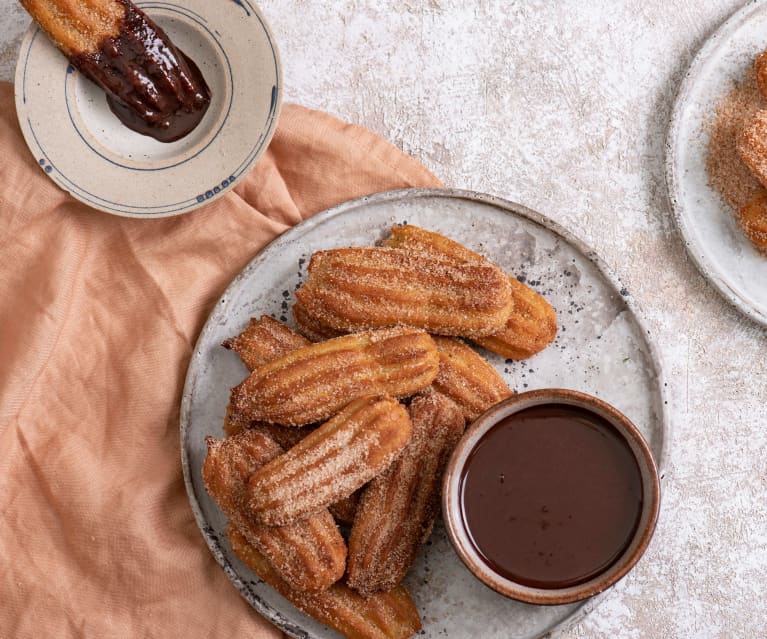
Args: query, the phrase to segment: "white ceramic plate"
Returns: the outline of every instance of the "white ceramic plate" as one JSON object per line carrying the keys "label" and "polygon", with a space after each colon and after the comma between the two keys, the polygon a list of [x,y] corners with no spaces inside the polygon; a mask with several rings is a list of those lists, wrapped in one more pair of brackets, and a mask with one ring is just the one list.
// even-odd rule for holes
{"label": "white ceramic plate", "polygon": [[673,113],[666,146],[666,178],[673,214],[690,256],[701,272],[730,303],[757,322],[767,326],[767,258],[756,251],[741,231],[731,209],[714,189],[708,186],[705,165],[709,135],[706,124],[711,119],[717,104],[733,87],[733,82],[741,80],[757,55],[767,47],[767,2],[750,2],[730,18],[711,36],[695,57],[681,86]]}
{"label": "white ceramic plate", "polygon": [[[542,292],[557,309],[560,328],[555,343],[528,361],[516,362],[485,353],[512,387],[518,391],[547,387],[573,388],[599,396],[626,414],[646,436],[662,472],[666,439],[664,383],[647,331],[643,328],[628,292],[612,277],[592,251],[555,224],[527,208],[499,199],[469,192],[415,189],[383,193],[349,202],[319,214],[288,231],[260,252],[234,281],[216,305],[199,338],[190,363],[181,408],[181,446],[184,475],[191,506],[211,551],[244,597],[262,614],[293,637],[334,638],[339,636],[297,610],[251,572],[233,554],[225,537],[225,518],[207,494],[201,480],[206,435],[223,436],[222,425],[230,389],[248,374],[236,355],[219,346],[224,339],[242,332],[250,317],[268,314],[289,323],[293,292],[304,278],[307,260],[313,251],[341,246],[369,245],[386,236],[391,225],[405,221],[445,234],[482,253]],[[596,602],[553,607],[536,607],[504,599],[475,579],[453,551],[440,523],[405,581],[423,617],[425,637],[516,639],[538,637],[587,611]]]}
{"label": "white ceramic plate", "polygon": [[33,22],[24,37],[18,59],[15,82],[17,114],[26,141],[38,164],[59,186],[92,207],[114,214],[135,217],[159,217],[186,213],[223,195],[249,170],[264,151],[276,128],[282,93],[280,59],[274,39],[260,11],[248,0],[146,0],[135,3],[166,32],[173,42],[196,62],[212,92],[211,104],[199,125],[189,135],[173,143],[162,143],[128,129],[109,111],[103,91],[74,69]]}

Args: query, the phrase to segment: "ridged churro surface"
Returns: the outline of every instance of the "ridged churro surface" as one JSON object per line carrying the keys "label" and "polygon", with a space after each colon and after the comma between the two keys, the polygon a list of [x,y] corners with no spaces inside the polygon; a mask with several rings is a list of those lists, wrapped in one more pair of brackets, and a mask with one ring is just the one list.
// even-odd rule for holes
{"label": "ridged churro surface", "polygon": [[[505,325],[492,335],[473,338],[476,342],[489,350],[513,359],[526,359],[546,347],[556,337],[557,327],[556,314],[552,306],[539,294],[514,277],[509,277],[513,302],[513,308]],[[390,238],[384,241],[385,246],[413,251],[435,256],[441,256],[463,262],[488,261],[483,257],[462,245],[440,234],[411,225],[393,226]]]}
{"label": "ridged churro surface", "polygon": [[310,340],[302,336],[277,320],[264,314],[258,319],[252,318],[247,328],[240,334],[223,342],[222,346],[235,352],[239,355],[248,370],[252,371],[258,367],[281,356],[310,344]]}
{"label": "ridged churro surface", "polygon": [[208,453],[203,468],[203,477],[206,489],[229,519],[256,548],[267,558],[276,574],[297,590],[322,590],[342,577],[345,568],[346,546],[330,513],[325,509],[319,509],[312,516],[290,525],[278,527],[265,527],[254,520],[248,507],[248,480],[261,467],[282,453],[282,449],[264,433],[248,430],[223,440],[207,439]]}
{"label": "ridged churro surface", "polygon": [[412,438],[400,457],[382,474],[372,480],[362,494],[350,535],[347,578],[349,586],[366,596],[382,590],[387,592],[398,585],[415,560],[418,550],[430,533],[439,509],[441,477],[446,464],[464,429],[463,411],[452,400],[436,391],[412,400],[408,410],[413,426]]}
{"label": "ridged churro surface", "polygon": [[415,326],[437,334],[476,336],[493,334],[504,326],[512,310],[513,304],[508,276],[487,261],[461,262],[441,256],[422,254],[391,248],[348,248],[317,252],[312,255],[308,269],[309,276],[304,285],[296,291],[296,296],[307,313],[322,325],[341,331],[350,331],[395,325]]}
{"label": "ridged churro surface", "polygon": [[355,398],[373,394],[383,394],[399,397],[409,396],[430,385],[438,371],[439,357],[433,341],[429,335],[418,329],[395,327],[347,335],[299,349],[259,367],[243,382],[232,390],[231,403],[236,411],[252,419],[294,426],[309,424],[330,417]]}
{"label": "ridged churro surface", "polygon": [[519,360],[527,359],[544,349],[554,340],[557,332],[557,320],[555,310],[542,296],[512,276],[510,282],[515,305],[515,309],[504,327],[493,335],[476,338],[475,342],[484,348],[508,358]]}
{"label": "ridged churro surface", "polygon": [[467,422],[471,422],[493,405],[512,394],[512,392],[494,367],[469,346],[457,339],[438,336],[433,336],[440,358],[439,371],[432,385],[433,388],[447,396],[459,405]]}
{"label": "ridged churro surface", "polygon": [[348,639],[408,639],[422,628],[418,612],[406,589],[400,586],[387,593],[379,593],[369,598],[365,598],[340,582],[321,592],[300,592],[292,588],[276,573],[265,559],[236,528],[230,526],[227,531],[229,542],[234,552],[258,577],[271,586],[295,606],[312,617],[337,631]]}
{"label": "ridged churro surface", "polygon": [[265,465],[251,476],[248,485],[249,498],[248,505],[254,520],[265,525],[282,525],[298,520],[351,494],[389,466],[411,438],[411,424],[406,410],[394,398],[382,396],[368,396],[354,401],[287,452]]}

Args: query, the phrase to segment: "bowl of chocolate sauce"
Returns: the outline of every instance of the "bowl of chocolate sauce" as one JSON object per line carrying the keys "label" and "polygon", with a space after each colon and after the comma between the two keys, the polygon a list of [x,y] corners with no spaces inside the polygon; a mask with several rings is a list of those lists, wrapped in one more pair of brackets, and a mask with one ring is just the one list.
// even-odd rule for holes
{"label": "bowl of chocolate sauce", "polygon": [[443,480],[443,517],[453,548],[470,571],[490,588],[513,599],[533,604],[558,605],[583,600],[605,590],[624,576],[642,556],[654,531],[660,503],[659,479],[655,463],[645,439],[628,418],[607,403],[583,393],[564,389],[544,389],[518,394],[494,406],[470,425],[452,456]]}

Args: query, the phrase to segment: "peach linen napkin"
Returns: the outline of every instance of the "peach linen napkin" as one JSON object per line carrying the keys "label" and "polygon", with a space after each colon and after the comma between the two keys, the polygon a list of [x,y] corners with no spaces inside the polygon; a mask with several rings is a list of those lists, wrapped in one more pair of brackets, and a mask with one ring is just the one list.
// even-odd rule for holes
{"label": "peach linen napkin", "polygon": [[45,176],[26,147],[16,120],[12,85],[0,84],[0,557],[0,637],[224,637],[273,638],[282,636],[245,603],[211,556],[194,521],[183,485],[179,446],[179,404],[186,370],[195,341],[212,306],[231,280],[266,242],[313,214],[339,202],[382,190],[413,186],[439,186],[438,180],[417,162],[369,131],[300,106],[285,106],[273,142],[255,168],[229,195],[205,208],[180,217],[155,220],[124,219],[98,212],[73,199]]}

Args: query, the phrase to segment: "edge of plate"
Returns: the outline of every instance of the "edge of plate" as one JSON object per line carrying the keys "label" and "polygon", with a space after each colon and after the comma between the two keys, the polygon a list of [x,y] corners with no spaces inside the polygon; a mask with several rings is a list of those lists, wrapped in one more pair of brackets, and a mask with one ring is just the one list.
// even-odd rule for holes
{"label": "edge of plate", "polygon": [[677,92],[664,144],[665,148],[665,177],[667,198],[678,233],[688,255],[699,271],[730,305],[760,325],[767,326],[767,315],[746,302],[712,266],[706,254],[699,254],[694,250],[693,243],[688,237],[689,226],[683,216],[677,171],[675,149],[683,114],[689,100],[689,96],[697,80],[700,68],[718,47],[722,46],[727,36],[744,22],[754,12],[765,9],[766,0],[752,0],[729,16],[707,39],[696,53],[688,68]]}
{"label": "edge of plate", "polygon": [[[235,572],[221,551],[218,541],[205,531],[209,527],[205,521],[193,487],[186,443],[190,421],[192,364],[201,355],[199,348],[225,309],[231,291],[235,290],[247,272],[254,268],[271,245],[300,226],[303,230],[318,225],[327,219],[364,205],[386,203],[398,200],[437,197],[468,200],[488,204],[512,214],[521,216],[559,235],[578,249],[597,267],[625,302],[642,332],[648,349],[648,357],[655,370],[659,396],[658,415],[663,433],[657,463],[662,488],[665,488],[667,463],[671,426],[668,416],[668,397],[662,359],[650,337],[640,306],[630,293],[620,293],[626,290],[621,281],[594,250],[558,223],[524,205],[492,195],[460,189],[407,188],[376,193],[345,202],[318,213],[283,233],[261,248],[241,272],[235,277],[215,304],[195,344],[186,374],[180,411],[180,452],[185,488],[196,523],[211,553],[243,597],[263,616],[290,636],[300,639],[307,639],[311,636],[304,630],[297,627],[253,593]],[[584,602],[553,627],[545,628],[536,639],[552,637],[576,625],[602,601],[614,592],[612,588]]]}
{"label": "edge of plate", "polygon": [[[45,173],[56,185],[77,200],[96,210],[120,217],[143,219],[155,219],[178,216],[191,212],[212,203],[230,192],[252,168],[265,152],[275,134],[283,103],[283,73],[280,53],[274,35],[259,6],[248,3],[263,27],[264,31],[274,53],[276,70],[275,84],[277,91],[274,99],[275,103],[274,110],[270,117],[268,126],[264,133],[264,139],[260,149],[240,170],[239,174],[230,180],[226,188],[201,201],[197,200],[184,208],[167,212],[151,213],[139,213],[101,208],[98,204],[83,198],[51,173]],[[24,140],[32,156],[36,159],[27,128],[22,118],[28,111],[21,89],[26,58],[22,63],[22,53],[27,52],[36,33],[42,31],[35,20],[33,19],[23,36],[18,51],[14,79],[14,100],[17,118]],[[235,4],[242,4],[238,0]]]}

